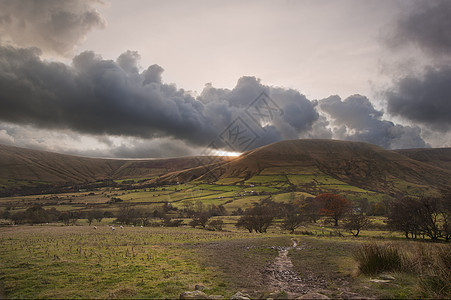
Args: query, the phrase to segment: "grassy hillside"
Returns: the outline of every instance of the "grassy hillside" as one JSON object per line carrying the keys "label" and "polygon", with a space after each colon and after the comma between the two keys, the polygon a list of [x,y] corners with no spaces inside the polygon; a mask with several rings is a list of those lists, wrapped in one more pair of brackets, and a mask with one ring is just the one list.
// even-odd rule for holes
{"label": "grassy hillside", "polygon": [[398,153],[408,157],[415,160],[425,163],[447,170],[451,170],[451,148],[428,148],[424,149],[412,149],[394,150]]}
{"label": "grassy hillside", "polygon": [[356,190],[360,189],[392,195],[409,192],[426,192],[435,193],[451,187],[451,172],[446,169],[412,159],[394,151],[389,151],[371,144],[356,142],[329,140],[291,140],[268,145],[243,154],[236,159],[216,166],[210,166],[211,171],[198,177],[201,173],[199,168],[190,169],[165,175],[155,181],[167,183],[177,181],[183,178],[211,181],[221,181],[230,180],[247,184],[267,184],[283,186],[292,186],[308,191],[315,191],[314,186],[323,185],[334,185],[337,190]]}
{"label": "grassy hillside", "polygon": [[[75,183],[93,182],[108,179],[135,179],[133,178],[147,179],[170,172],[191,168],[195,166],[201,165],[211,160],[211,157],[188,157],[165,159],[139,160],[130,160],[87,158],[22,148],[0,145],[0,189],[14,189],[24,187],[30,187],[48,184]],[[219,157],[218,160],[222,161],[225,158]]]}
{"label": "grassy hillside", "polygon": [[253,186],[255,190],[263,188],[266,192],[287,194],[285,198],[292,192],[314,195],[323,192],[332,192],[346,194],[350,199],[361,197],[379,200],[386,196],[397,196],[403,194],[436,194],[451,187],[451,168],[447,168],[451,154],[451,149],[419,149],[391,151],[366,143],[330,140],[290,140],[268,145],[245,153],[236,158],[191,157],[147,160],[125,160],[86,158],[0,145],[0,190],[11,190],[47,184],[60,184],[64,183],[77,184],[109,179],[119,183],[132,179],[147,184],[161,185],[190,182],[195,185],[203,183],[208,183],[223,186],[240,186],[243,191]]}

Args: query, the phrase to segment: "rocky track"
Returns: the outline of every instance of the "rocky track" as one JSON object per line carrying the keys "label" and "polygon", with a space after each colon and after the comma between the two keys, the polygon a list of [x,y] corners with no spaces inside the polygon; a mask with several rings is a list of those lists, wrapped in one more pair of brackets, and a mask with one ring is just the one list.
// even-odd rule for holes
{"label": "rocky track", "polygon": [[288,251],[296,248],[298,245],[296,240],[292,239],[293,245],[290,247],[273,247],[279,251],[278,257],[270,264],[263,270],[267,283],[268,287],[276,293],[285,292],[289,298],[296,298],[308,293],[325,291],[327,287],[326,281],[318,278],[313,274],[302,274],[302,277],[295,271],[292,263],[288,255]]}

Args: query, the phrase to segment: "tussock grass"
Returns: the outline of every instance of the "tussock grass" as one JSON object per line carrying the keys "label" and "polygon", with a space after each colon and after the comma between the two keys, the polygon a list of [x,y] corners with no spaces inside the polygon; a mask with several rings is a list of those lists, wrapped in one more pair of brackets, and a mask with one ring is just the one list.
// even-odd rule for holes
{"label": "tussock grass", "polygon": [[365,244],[356,250],[354,254],[355,259],[358,261],[360,273],[371,275],[372,274],[376,274],[387,271],[400,271],[402,266],[403,255],[398,248],[390,244],[380,244],[373,243],[369,244]]}
{"label": "tussock grass", "polygon": [[427,295],[438,297],[451,297],[451,247],[443,245],[427,245],[419,244],[412,248],[412,250],[407,252],[406,260],[404,262],[404,267],[405,271],[409,271],[418,274],[420,286],[423,292]]}
{"label": "tussock grass", "polygon": [[429,297],[442,297],[446,298],[451,296],[451,247],[448,245],[426,244],[416,244],[406,243],[400,244],[380,243],[362,244],[354,253],[354,257],[358,263],[359,271],[364,274],[372,275],[390,271],[408,273],[416,275],[419,279],[419,288],[421,292]]}

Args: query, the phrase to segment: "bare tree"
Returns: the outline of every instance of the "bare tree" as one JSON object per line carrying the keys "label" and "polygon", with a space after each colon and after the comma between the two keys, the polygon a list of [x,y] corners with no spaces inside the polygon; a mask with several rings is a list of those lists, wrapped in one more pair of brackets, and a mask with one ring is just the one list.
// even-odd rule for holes
{"label": "bare tree", "polygon": [[263,233],[267,231],[267,229],[272,223],[275,216],[275,211],[274,207],[277,206],[273,201],[266,199],[258,203],[254,203],[254,206],[245,210],[243,215],[238,221],[235,226],[245,228],[251,232],[254,230],[259,233]]}
{"label": "bare tree", "polygon": [[344,228],[350,231],[352,235],[356,237],[359,235],[360,231],[366,228],[370,225],[371,225],[371,222],[368,216],[361,213],[357,214],[353,213],[348,216],[344,225]]}

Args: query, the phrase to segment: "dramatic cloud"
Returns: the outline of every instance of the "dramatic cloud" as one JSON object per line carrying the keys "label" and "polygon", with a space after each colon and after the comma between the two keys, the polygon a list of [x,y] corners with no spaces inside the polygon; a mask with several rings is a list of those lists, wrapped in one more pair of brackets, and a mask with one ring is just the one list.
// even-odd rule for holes
{"label": "dramatic cloud", "polygon": [[321,100],[319,105],[322,111],[329,115],[333,128],[334,137],[340,139],[358,141],[363,141],[381,146],[388,149],[426,147],[427,145],[420,135],[422,131],[417,127],[402,126],[398,124],[396,125],[390,121],[382,120],[383,112],[376,110],[368,98],[360,95],[353,95],[342,101],[340,97],[334,96]]}
{"label": "dramatic cloud", "polygon": [[191,147],[179,140],[175,140],[164,138],[162,139],[142,140],[134,138],[127,141],[127,143],[123,143],[118,146],[111,148],[111,153],[113,157],[126,158],[159,158],[178,157],[199,155],[200,149]]}
{"label": "dramatic cloud", "polygon": [[94,7],[101,1],[81,0],[83,1],[57,0],[0,0],[0,37],[3,42],[9,42],[21,47],[38,47],[44,51],[53,54],[65,55],[70,54],[74,46],[82,42],[87,33],[95,28],[103,28],[106,23]]}
{"label": "dramatic cloud", "polygon": [[[295,90],[276,87],[272,87],[261,84],[260,80],[254,77],[247,76],[239,79],[235,88],[231,90],[214,88],[211,84],[207,84],[199,98],[200,102],[205,103],[205,112],[218,131],[220,137],[222,132],[232,127],[238,116],[244,123],[243,130],[248,128],[252,135],[258,136],[250,146],[252,148],[264,145],[286,139],[296,139],[312,129],[313,124],[318,120],[319,115],[315,107],[317,105],[316,101],[310,101],[306,97]],[[239,148],[231,150],[239,151],[244,150]]]}
{"label": "dramatic cloud", "polygon": [[7,46],[0,47],[0,120],[16,124],[28,125],[55,130],[65,129],[83,134],[94,135],[130,136],[148,139],[162,137],[170,137],[195,145],[207,146],[212,141],[219,140],[218,146],[223,147],[231,142],[224,137],[233,131],[245,129],[253,135],[246,147],[231,150],[245,150],[288,138],[296,138],[310,129],[319,116],[315,108],[317,102],[311,102],[296,90],[270,87],[261,84],[259,80],[253,77],[241,77],[233,90],[215,89],[209,84],[196,100],[188,93],[171,85],[162,83],[161,78],[162,68],[155,64],[140,73],[139,54],[133,51],[128,51],[119,56],[117,61],[106,60],[92,52],[84,52],[74,58],[72,66],[42,60],[38,48],[19,49]]}
{"label": "dramatic cloud", "polygon": [[451,67],[443,67],[439,69],[429,69],[422,78],[410,76],[402,79],[391,92],[387,92],[388,112],[393,115],[401,116],[412,121],[427,125],[437,130],[444,131],[451,129]]}
{"label": "dramatic cloud", "polygon": [[393,47],[402,47],[410,44],[419,47],[428,54],[433,56],[442,55],[449,56],[451,53],[451,1],[447,0],[433,0],[431,1],[412,1],[409,9],[401,15],[395,24],[393,29],[386,38],[387,44]]}
{"label": "dramatic cloud", "polygon": [[0,47],[0,120],[21,124],[33,124],[41,128],[70,129],[81,133],[137,136],[147,138],[167,135],[197,143],[210,139],[215,133],[202,113],[203,105],[187,94],[171,85],[152,83],[142,85],[145,80],[143,74],[137,73],[133,65],[137,63],[133,53],[127,52],[119,57],[117,62],[102,59],[91,52],[85,52],[74,58],[72,67],[59,63],[41,61],[35,49],[17,49],[10,47]]}
{"label": "dramatic cloud", "polygon": [[[387,106],[387,111],[390,115],[399,117],[421,127],[423,137],[435,145],[443,145],[448,143],[444,140],[438,143],[437,135],[430,130],[441,132],[443,139],[447,139],[445,133],[451,129],[451,66],[450,62],[451,50],[451,1],[440,0],[422,1],[409,2],[404,12],[399,14],[397,20],[392,23],[392,27],[385,39],[390,50],[397,49],[404,50],[405,59],[398,57],[399,61],[395,61],[396,70],[392,86],[386,89],[383,93]],[[416,57],[411,57],[409,53],[414,53]]]}

